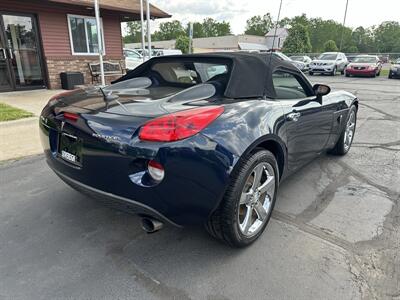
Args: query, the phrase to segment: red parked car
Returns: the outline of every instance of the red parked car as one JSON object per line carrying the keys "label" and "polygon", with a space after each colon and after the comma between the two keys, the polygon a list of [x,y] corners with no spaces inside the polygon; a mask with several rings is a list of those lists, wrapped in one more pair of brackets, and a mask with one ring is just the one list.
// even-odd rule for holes
{"label": "red parked car", "polygon": [[345,76],[348,77],[352,75],[355,76],[368,76],[372,77],[379,76],[382,66],[381,62],[377,56],[367,55],[360,55],[356,57],[355,57],[353,61],[349,64],[347,66],[345,70]]}

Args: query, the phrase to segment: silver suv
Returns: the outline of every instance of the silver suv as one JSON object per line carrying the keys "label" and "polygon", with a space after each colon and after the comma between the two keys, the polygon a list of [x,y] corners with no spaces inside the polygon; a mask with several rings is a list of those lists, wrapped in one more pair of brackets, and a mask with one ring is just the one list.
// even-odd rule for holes
{"label": "silver suv", "polygon": [[348,63],[348,61],[344,53],[340,52],[326,52],[321,54],[318,58],[312,61],[309,66],[309,74],[312,75],[315,73],[329,74],[333,76],[335,75],[337,71],[340,71],[343,76],[344,71]]}

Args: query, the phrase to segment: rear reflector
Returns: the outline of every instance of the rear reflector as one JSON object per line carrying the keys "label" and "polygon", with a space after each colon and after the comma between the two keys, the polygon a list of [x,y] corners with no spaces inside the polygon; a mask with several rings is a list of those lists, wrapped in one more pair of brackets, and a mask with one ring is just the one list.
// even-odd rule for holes
{"label": "rear reflector", "polygon": [[224,112],[224,108],[220,106],[211,106],[191,109],[174,113],[154,119],[144,124],[139,133],[139,139],[146,141],[170,142],[185,139],[198,133],[206,127]]}
{"label": "rear reflector", "polygon": [[78,115],[74,113],[64,112],[63,115],[64,119],[66,119],[72,121],[77,121],[79,117]]}
{"label": "rear reflector", "polygon": [[150,160],[148,164],[148,170],[150,175],[153,179],[157,181],[161,181],[164,177],[164,170],[163,166],[159,163],[153,160]]}

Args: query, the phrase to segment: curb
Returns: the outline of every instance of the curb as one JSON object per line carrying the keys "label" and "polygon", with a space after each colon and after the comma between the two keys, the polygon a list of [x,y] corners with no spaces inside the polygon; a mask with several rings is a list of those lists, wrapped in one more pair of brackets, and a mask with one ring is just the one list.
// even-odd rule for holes
{"label": "curb", "polygon": [[6,128],[14,126],[23,125],[28,125],[32,123],[32,124],[38,122],[39,118],[36,116],[32,117],[30,117],[17,120],[10,121],[6,121],[0,122],[0,128]]}

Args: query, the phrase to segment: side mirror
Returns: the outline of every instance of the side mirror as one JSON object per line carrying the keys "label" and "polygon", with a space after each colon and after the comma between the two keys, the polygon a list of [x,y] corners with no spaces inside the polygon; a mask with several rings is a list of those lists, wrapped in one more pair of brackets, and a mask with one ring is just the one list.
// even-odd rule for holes
{"label": "side mirror", "polygon": [[321,99],[323,95],[324,96],[330,93],[331,90],[329,86],[322,84],[315,84],[313,87],[314,92],[317,97],[317,98]]}

